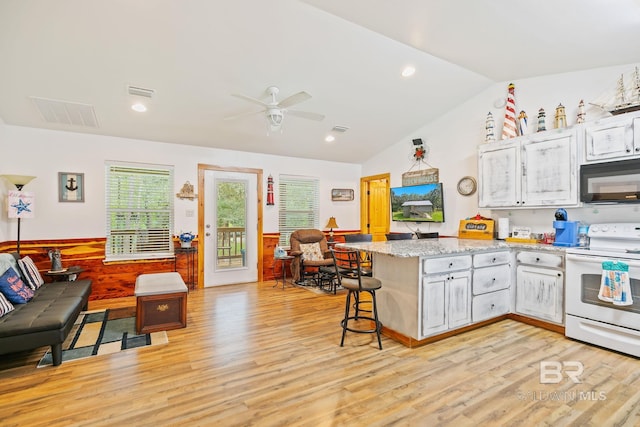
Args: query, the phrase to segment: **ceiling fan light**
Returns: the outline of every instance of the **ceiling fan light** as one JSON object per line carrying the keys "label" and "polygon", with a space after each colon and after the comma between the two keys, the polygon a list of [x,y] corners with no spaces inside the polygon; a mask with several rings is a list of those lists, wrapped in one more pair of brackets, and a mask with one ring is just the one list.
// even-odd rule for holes
{"label": "ceiling fan light", "polygon": [[268,111],[267,116],[270,128],[273,131],[279,130],[282,124],[283,120],[283,114],[281,110],[276,109],[272,109]]}

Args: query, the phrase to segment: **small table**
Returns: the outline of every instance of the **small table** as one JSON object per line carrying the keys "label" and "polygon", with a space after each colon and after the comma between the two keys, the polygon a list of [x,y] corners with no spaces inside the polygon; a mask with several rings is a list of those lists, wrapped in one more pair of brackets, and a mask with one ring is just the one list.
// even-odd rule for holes
{"label": "small table", "polygon": [[[273,287],[278,287],[278,281],[282,279],[282,287],[284,290],[287,277],[286,270],[286,262],[292,260],[296,257],[292,256],[286,255],[285,256],[275,257],[274,258],[273,268],[274,276],[276,282]],[[278,261],[281,261],[282,277],[275,276],[276,270],[276,266]]]}
{"label": "small table", "polygon": [[194,289],[196,284],[196,280],[195,261],[197,257],[197,246],[192,246],[190,247],[177,247],[174,249],[175,253],[174,262],[174,272],[178,271],[177,270],[177,254],[185,254],[187,267],[187,280],[186,284],[188,285],[189,289]]}
{"label": "small table", "polygon": [[68,281],[75,281],[78,277],[81,272],[86,270],[79,266],[71,266],[71,267],[58,271],[49,271],[45,272],[45,276],[51,277],[53,282]]}

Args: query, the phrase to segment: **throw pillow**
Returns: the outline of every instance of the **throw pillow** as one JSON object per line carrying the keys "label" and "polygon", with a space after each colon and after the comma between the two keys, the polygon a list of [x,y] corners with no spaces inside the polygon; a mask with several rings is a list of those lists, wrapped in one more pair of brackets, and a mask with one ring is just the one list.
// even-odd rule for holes
{"label": "throw pillow", "polygon": [[16,271],[12,268],[9,268],[0,278],[0,292],[12,303],[20,304],[28,302],[34,295],[34,291],[23,282]]}
{"label": "throw pillow", "polygon": [[319,261],[324,259],[322,252],[321,252],[319,243],[315,242],[317,243],[300,244],[300,249],[302,252],[302,256],[304,260]]}
{"label": "throw pillow", "polygon": [[10,312],[14,310],[14,306],[10,303],[2,293],[0,293],[0,317],[1,317]]}
{"label": "throw pillow", "polygon": [[13,267],[15,271],[19,271],[18,270],[16,259],[13,255],[14,254],[6,253],[0,253],[0,274],[4,273],[8,268]]}
{"label": "throw pillow", "polygon": [[26,256],[19,260],[18,259],[18,264],[21,271],[24,279],[26,283],[32,290],[36,290],[44,284],[44,280],[41,275],[32,259],[28,256]]}

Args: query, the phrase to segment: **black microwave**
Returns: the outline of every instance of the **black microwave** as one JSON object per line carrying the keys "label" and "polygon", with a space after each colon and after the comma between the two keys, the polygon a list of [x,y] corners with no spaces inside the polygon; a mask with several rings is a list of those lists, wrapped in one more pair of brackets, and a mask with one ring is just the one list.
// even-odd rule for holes
{"label": "black microwave", "polygon": [[640,202],[640,159],[631,159],[626,160],[580,165],[580,201],[586,203],[636,203]]}

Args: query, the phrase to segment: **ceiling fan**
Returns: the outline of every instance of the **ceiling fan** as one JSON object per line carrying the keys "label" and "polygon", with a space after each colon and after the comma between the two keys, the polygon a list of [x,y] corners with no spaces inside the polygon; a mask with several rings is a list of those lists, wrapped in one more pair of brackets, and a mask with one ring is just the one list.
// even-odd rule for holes
{"label": "ceiling fan", "polygon": [[299,92],[288,97],[278,102],[276,96],[279,92],[278,88],[274,86],[267,87],[266,93],[271,97],[271,101],[267,103],[257,99],[241,94],[233,94],[231,95],[259,105],[265,108],[259,111],[238,114],[234,116],[226,117],[225,120],[231,120],[255,114],[265,113],[270,130],[275,131],[280,130],[282,125],[283,119],[285,114],[322,122],[325,116],[321,114],[310,112],[289,109],[289,107],[307,100],[311,98],[311,95],[304,91]]}

